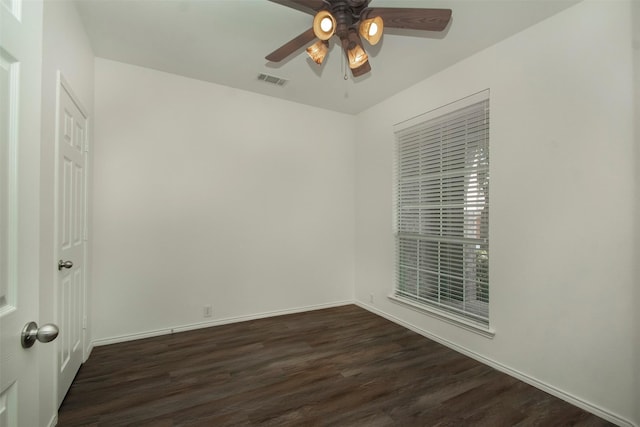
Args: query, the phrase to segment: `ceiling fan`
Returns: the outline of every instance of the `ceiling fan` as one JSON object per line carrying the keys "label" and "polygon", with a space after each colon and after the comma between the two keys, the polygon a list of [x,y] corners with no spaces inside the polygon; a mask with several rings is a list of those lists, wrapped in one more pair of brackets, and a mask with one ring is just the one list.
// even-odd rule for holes
{"label": "ceiling fan", "polygon": [[447,9],[367,7],[371,0],[269,0],[271,1],[313,15],[313,26],[266,56],[267,61],[280,62],[298,50],[314,41],[306,50],[309,55],[316,63],[321,64],[328,53],[328,41],[333,35],[338,36],[353,76],[357,77],[368,73],[371,69],[362,41],[361,36],[373,46],[381,40],[383,27],[430,31],[441,31],[445,29],[450,20],[452,11]]}

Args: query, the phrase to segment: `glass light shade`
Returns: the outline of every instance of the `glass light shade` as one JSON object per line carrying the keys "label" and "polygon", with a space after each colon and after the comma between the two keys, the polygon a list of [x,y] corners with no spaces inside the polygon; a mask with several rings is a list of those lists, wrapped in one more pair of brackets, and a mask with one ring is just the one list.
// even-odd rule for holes
{"label": "glass light shade", "polygon": [[315,43],[307,48],[306,51],[311,59],[318,64],[322,64],[323,61],[328,51],[327,42],[320,40]]}
{"label": "glass light shade", "polygon": [[349,66],[351,69],[355,69],[361,66],[368,61],[368,56],[364,50],[360,45],[354,45],[356,46],[348,50],[347,54],[349,62]]}
{"label": "glass light shade", "polygon": [[321,40],[328,40],[335,32],[336,26],[336,22],[335,18],[329,11],[325,10],[321,10],[315,15],[313,23],[313,29],[315,36]]}
{"label": "glass light shade", "polygon": [[366,19],[361,21],[359,28],[359,32],[361,36],[365,39],[372,45],[376,45],[380,40],[382,36],[383,32],[384,25],[383,21],[381,17],[377,16],[377,17]]}

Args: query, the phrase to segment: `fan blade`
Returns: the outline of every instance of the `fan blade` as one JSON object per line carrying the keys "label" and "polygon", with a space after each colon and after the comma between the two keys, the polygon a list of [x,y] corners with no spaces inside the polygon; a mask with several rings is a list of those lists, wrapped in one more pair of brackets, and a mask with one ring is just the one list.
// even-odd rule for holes
{"label": "fan blade", "polygon": [[311,15],[315,15],[318,10],[325,8],[324,2],[321,0],[269,0],[269,1],[289,7]]}
{"label": "fan blade", "polygon": [[367,73],[371,71],[371,67],[368,60],[366,62],[359,67],[351,70],[353,77],[358,77]]}
{"label": "fan blade", "polygon": [[281,61],[302,47],[307,45],[316,38],[312,27],[311,29],[307,30],[296,37],[271,53],[265,57],[268,61],[277,62]]}
{"label": "fan blade", "polygon": [[364,13],[365,19],[370,17],[379,16],[383,19],[385,27],[432,31],[441,31],[445,29],[450,20],[452,11],[449,9],[434,9],[412,8],[382,8],[369,8]]}

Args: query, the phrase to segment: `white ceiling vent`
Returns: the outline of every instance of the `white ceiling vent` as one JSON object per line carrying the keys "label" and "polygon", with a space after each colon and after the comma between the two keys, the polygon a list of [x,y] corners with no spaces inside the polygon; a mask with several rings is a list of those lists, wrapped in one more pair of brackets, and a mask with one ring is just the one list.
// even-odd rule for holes
{"label": "white ceiling vent", "polygon": [[275,76],[262,73],[261,72],[258,76],[258,80],[264,81],[264,82],[272,84],[279,86],[281,86],[285,85],[288,81],[288,80]]}

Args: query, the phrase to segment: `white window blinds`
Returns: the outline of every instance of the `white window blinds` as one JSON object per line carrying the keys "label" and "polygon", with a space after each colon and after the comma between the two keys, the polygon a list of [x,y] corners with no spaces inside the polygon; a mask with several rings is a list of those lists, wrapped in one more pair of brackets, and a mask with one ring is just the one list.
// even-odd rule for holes
{"label": "white window blinds", "polygon": [[395,126],[394,130],[397,142],[396,175],[397,276],[395,296],[431,308],[435,308],[484,326],[489,324],[489,242],[488,238],[489,218],[489,107],[488,90]]}

